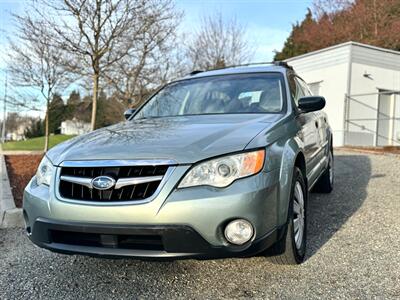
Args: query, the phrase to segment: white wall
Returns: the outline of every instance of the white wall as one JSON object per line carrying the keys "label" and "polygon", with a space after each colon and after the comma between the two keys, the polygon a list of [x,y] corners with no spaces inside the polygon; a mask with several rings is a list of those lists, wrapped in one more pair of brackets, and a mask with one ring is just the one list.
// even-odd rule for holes
{"label": "white wall", "polygon": [[[384,51],[355,44],[352,47],[352,56],[351,77],[350,94],[354,100],[350,100],[349,115],[349,119],[355,124],[349,124],[349,129],[353,136],[369,136],[369,138],[364,140],[372,139],[373,145],[376,145],[376,136],[374,133],[377,129],[377,120],[358,120],[361,119],[372,119],[377,118],[378,112],[378,99],[379,95],[377,93],[381,90],[400,90],[400,53],[395,53],[392,51]],[[395,102],[395,97],[391,97],[390,101]],[[393,106],[393,115],[397,107]],[[371,95],[356,96],[360,94],[369,94]],[[368,77],[363,75],[368,73]],[[392,135],[395,137],[396,133]]]}
{"label": "white wall", "polygon": [[[347,144],[372,146],[376,144],[378,94],[379,90],[400,90],[400,52],[393,51],[352,42],[348,42],[286,60],[307,83],[320,82],[320,95],[326,98],[327,104],[324,110],[327,114],[334,133],[334,146],[341,146],[345,143],[345,134],[347,126],[350,132],[346,135]],[[355,124],[345,124],[345,114],[347,108],[345,104],[345,94],[355,95],[350,101],[348,113],[349,119],[353,120]],[[400,96],[395,96],[393,100],[393,116],[400,118],[395,114],[399,111]],[[394,128],[393,137],[397,137],[397,132],[400,128],[400,119],[392,127]],[[371,95],[359,96],[356,95],[371,93]],[[365,77],[365,72],[371,76]],[[374,119],[372,120],[359,120],[361,119]]]}
{"label": "white wall", "polygon": [[90,123],[86,123],[75,120],[71,121],[72,120],[66,120],[68,121],[63,121],[61,124],[61,134],[70,135],[79,135],[84,134],[90,132]]}
{"label": "white wall", "polygon": [[350,51],[350,45],[346,46],[332,48],[332,49],[311,54],[308,54],[287,60],[289,65],[293,66],[298,75],[304,79],[308,83],[320,82],[320,95],[326,97],[326,106],[323,110],[327,113],[329,122],[332,128],[334,136],[334,146],[342,146],[344,139],[344,109],[345,95],[347,91],[347,79]]}
{"label": "white wall", "polygon": [[400,146],[400,94],[395,96],[395,102],[394,113],[394,117],[398,119],[397,120],[394,125],[393,136],[396,141],[398,141],[394,144]]}

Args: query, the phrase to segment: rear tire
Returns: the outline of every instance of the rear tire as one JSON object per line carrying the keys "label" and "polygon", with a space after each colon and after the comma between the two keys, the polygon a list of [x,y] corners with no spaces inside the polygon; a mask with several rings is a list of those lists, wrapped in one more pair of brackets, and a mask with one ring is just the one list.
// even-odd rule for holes
{"label": "rear tire", "polygon": [[[267,257],[273,264],[293,265],[301,264],[304,260],[306,247],[307,217],[307,203],[308,195],[303,174],[299,168],[295,167],[291,190],[291,194],[288,213],[288,224],[286,232],[282,240],[277,243],[281,243],[284,248],[284,252],[278,255]],[[271,254],[271,251],[266,252]],[[280,248],[279,246],[274,248]]]}
{"label": "rear tire", "polygon": [[330,150],[328,158],[328,165],[326,169],[319,179],[314,188],[314,191],[320,193],[331,193],[333,189],[334,181],[334,172],[333,168],[334,164],[333,152],[334,151]]}

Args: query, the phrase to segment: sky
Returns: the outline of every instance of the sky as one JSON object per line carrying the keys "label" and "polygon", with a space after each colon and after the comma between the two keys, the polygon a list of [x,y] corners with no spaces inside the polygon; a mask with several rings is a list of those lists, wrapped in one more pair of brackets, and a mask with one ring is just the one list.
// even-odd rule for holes
{"label": "sky", "polygon": [[[199,27],[202,16],[206,16],[217,13],[221,13],[223,17],[228,20],[234,18],[247,29],[247,38],[254,51],[253,62],[260,62],[271,61],[274,54],[273,50],[280,50],[283,46],[283,44],[290,32],[292,24],[302,20],[307,11],[307,7],[311,6],[313,0],[176,0],[176,6],[179,10],[183,11],[184,15],[179,31],[189,34],[194,31]],[[7,43],[7,33],[12,32],[13,24],[11,14],[18,14],[24,10],[24,5],[27,0],[0,0],[0,120],[3,115],[4,84],[5,80],[4,71],[5,64],[4,59]]]}

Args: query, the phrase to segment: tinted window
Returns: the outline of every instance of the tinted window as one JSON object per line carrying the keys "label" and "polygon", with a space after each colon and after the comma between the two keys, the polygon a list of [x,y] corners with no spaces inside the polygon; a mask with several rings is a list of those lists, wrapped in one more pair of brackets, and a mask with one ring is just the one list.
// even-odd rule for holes
{"label": "tinted window", "polygon": [[297,93],[297,85],[296,83],[293,75],[289,75],[288,79],[289,83],[290,92],[293,100],[295,101]]}
{"label": "tinted window", "polygon": [[141,118],[171,116],[211,114],[248,113],[274,113],[282,111],[284,102],[283,97],[283,78],[281,74],[275,73],[268,73],[270,74],[232,75],[207,77],[182,81],[171,84],[162,89],[145,104],[134,118]]}
{"label": "tinted window", "polygon": [[297,77],[296,78],[296,79],[298,83],[299,84],[304,96],[312,96],[312,94],[309,89],[308,85],[301,79]]}
{"label": "tinted window", "polygon": [[299,82],[299,81],[295,76],[291,75],[289,77],[289,84],[291,92],[292,98],[296,106],[298,106],[298,101],[301,97],[305,96],[305,94],[302,87]]}

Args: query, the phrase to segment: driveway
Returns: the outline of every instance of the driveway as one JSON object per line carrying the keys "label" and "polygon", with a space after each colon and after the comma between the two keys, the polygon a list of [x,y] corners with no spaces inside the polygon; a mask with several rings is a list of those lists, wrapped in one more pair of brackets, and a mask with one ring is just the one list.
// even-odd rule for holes
{"label": "driveway", "polygon": [[24,235],[22,229],[0,230],[0,299],[108,299],[167,298],[280,298],[287,299],[338,298],[363,299],[367,298],[400,299],[400,157],[371,155],[337,151],[335,163],[336,178],[335,189],[331,195],[312,194],[309,205],[308,260],[303,264],[295,267],[272,265],[264,257],[200,261],[192,260],[169,262],[148,262],[132,260],[109,260],[75,256],[65,256],[48,252],[32,245]]}

